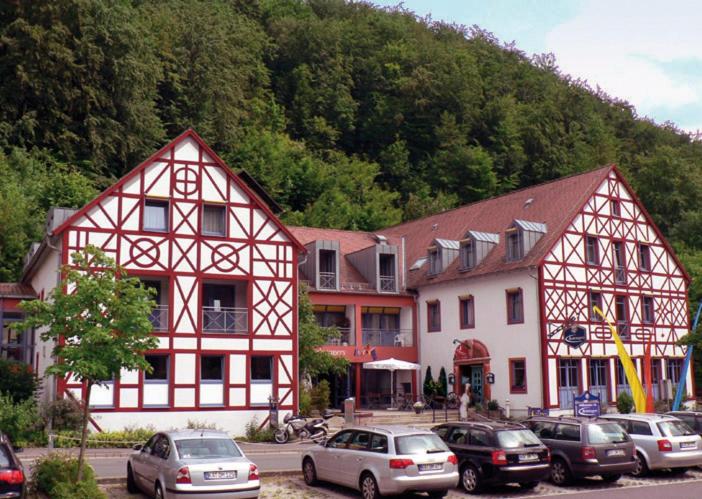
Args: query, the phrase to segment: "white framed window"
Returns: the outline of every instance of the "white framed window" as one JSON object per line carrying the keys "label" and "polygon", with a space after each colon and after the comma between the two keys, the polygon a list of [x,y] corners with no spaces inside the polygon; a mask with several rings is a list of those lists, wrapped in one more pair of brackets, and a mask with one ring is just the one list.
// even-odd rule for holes
{"label": "white framed window", "polygon": [[202,223],[202,232],[204,235],[221,236],[226,236],[226,210],[225,206],[219,205],[206,205],[203,206]]}
{"label": "white framed window", "polygon": [[143,229],[146,231],[153,231],[164,232],[168,231],[168,212],[169,206],[168,201],[162,200],[147,199],[144,201],[143,224]]}

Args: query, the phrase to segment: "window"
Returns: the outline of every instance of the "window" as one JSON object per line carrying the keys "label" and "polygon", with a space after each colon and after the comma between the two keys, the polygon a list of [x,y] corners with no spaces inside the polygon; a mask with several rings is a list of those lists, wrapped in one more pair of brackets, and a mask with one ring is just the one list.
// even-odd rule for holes
{"label": "window", "polygon": [[561,423],[556,426],[555,440],[571,441],[580,441],[580,426],[573,424],[565,424]]}
{"label": "window", "polygon": [[601,310],[603,309],[602,300],[602,295],[600,292],[590,291],[590,321],[595,321],[599,322],[603,320],[601,316],[594,312],[594,306]]}
{"label": "window", "polygon": [[586,261],[588,265],[599,265],[599,246],[597,237],[591,236],[586,236]]}
{"label": "window", "polygon": [[620,202],[617,200],[610,200],[610,207],[611,215],[616,217],[620,217],[621,215]]}
{"label": "window", "polygon": [[388,440],[386,436],[376,434],[372,434],[370,444],[370,451],[378,453],[388,453]]}
{"label": "window", "polygon": [[379,254],[379,291],[384,292],[396,292],[395,263],[395,255],[391,254]]}
{"label": "window", "polygon": [[336,250],[319,249],[319,288],[324,289],[337,289],[337,279]]}
{"label": "window", "polygon": [[667,374],[667,378],[670,379],[673,384],[679,383],[682,367],[683,360],[671,358],[672,359],[668,359],[666,368]]}
{"label": "window", "polygon": [[440,303],[439,301],[435,301],[431,302],[427,302],[427,316],[428,332],[437,332],[441,330]]}
{"label": "window", "polygon": [[521,232],[518,230],[514,230],[507,233],[507,261],[513,261],[518,260],[522,258],[522,251]]}
{"label": "window", "polygon": [[152,366],[152,372],[144,371],[144,377],[145,383],[163,382],[167,383],[169,378],[169,359],[168,355],[145,355],[145,360]]}
{"label": "window", "polygon": [[602,402],[606,402],[609,400],[608,379],[607,373],[608,369],[608,361],[604,359],[589,359],[589,389],[591,393],[599,396]]}
{"label": "window", "polygon": [[510,359],[509,362],[510,388],[510,393],[527,393],[526,370],[526,363],[525,359]]}
{"label": "window", "polygon": [[202,382],[223,382],[224,378],[224,356],[202,356],[200,369]]}
{"label": "window", "polygon": [[362,451],[367,450],[370,440],[370,434],[367,432],[360,431],[362,432],[356,432],[351,441],[348,447],[351,450],[357,450]]}
{"label": "window", "polygon": [[643,271],[651,271],[650,250],[650,246],[643,244],[639,244],[638,248],[639,252],[639,269]]}
{"label": "window", "polygon": [[506,294],[507,298],[507,323],[509,324],[524,323],[522,289],[518,289],[516,290],[507,290]]}
{"label": "window", "polygon": [[272,357],[268,356],[251,356],[251,382],[261,382],[268,383],[272,382],[273,377],[272,374],[273,367],[272,366]]}
{"label": "window", "polygon": [[143,229],[147,231],[159,231],[163,232],[168,231],[168,202],[166,201],[146,199],[144,203],[143,225]]}
{"label": "window", "polygon": [[619,295],[615,297],[615,318],[616,318],[618,334],[623,338],[628,338],[629,334],[628,325],[628,314],[627,297],[623,295]]}
{"label": "window", "polygon": [[472,296],[464,297],[459,299],[460,328],[462,329],[475,328],[474,305],[474,300]]}
{"label": "window", "polygon": [[330,441],[327,446],[331,448],[346,448],[354,433],[355,432],[348,430],[350,431],[343,431],[339,433],[335,436]]}
{"label": "window", "polygon": [[439,250],[435,248],[436,249],[430,249],[429,254],[429,261],[430,263],[429,274],[434,275],[440,273],[442,265],[441,260],[441,254]]}
{"label": "window", "polygon": [[204,205],[203,212],[202,227],[202,231],[204,235],[222,236],[226,236],[226,210],[224,206],[218,205]]}
{"label": "window", "polygon": [[614,257],[615,275],[615,282],[618,284],[625,284],[626,282],[625,255],[624,257],[624,246],[623,242],[619,241],[615,241],[613,244]]}
{"label": "window", "polygon": [[648,422],[630,421],[630,429],[629,433],[636,435],[646,435],[650,436],[653,435],[651,428]]}
{"label": "window", "polygon": [[475,265],[475,250],[474,245],[472,241],[468,241],[461,246],[461,269],[465,270],[472,269]]}
{"label": "window", "polygon": [[156,442],[153,447],[152,454],[164,460],[168,459],[170,452],[170,444],[168,438],[163,434]]}
{"label": "window", "polygon": [[553,439],[555,435],[555,423],[549,422],[540,421],[536,421],[531,423],[531,430],[541,439]]}
{"label": "window", "polygon": [[486,430],[471,428],[469,434],[469,445],[478,446],[491,446],[491,442],[490,435]]}
{"label": "window", "polygon": [[653,297],[649,296],[643,296],[641,301],[642,307],[642,319],[644,324],[650,324],[654,323],[654,306]]}

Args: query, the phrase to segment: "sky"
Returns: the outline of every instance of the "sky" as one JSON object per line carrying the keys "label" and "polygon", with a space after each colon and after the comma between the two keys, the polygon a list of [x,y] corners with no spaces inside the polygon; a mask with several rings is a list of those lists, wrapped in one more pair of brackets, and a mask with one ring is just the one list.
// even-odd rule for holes
{"label": "sky", "polygon": [[[421,16],[429,15],[434,19],[466,25],[477,25],[493,33],[503,42],[514,42],[519,49],[527,53],[553,53],[562,72],[587,80],[592,87],[599,86],[610,95],[625,100],[634,105],[639,115],[646,116],[659,123],[670,121],[689,132],[702,131],[702,1],[685,0],[404,0],[403,6]],[[378,6],[396,6],[400,0],[370,0]]]}

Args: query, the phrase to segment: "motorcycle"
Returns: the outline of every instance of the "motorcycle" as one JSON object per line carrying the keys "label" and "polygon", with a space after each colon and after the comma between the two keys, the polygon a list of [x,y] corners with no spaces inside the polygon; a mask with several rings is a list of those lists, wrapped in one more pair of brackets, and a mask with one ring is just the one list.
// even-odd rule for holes
{"label": "motorcycle", "polygon": [[328,429],[327,420],[337,415],[333,412],[328,410],[323,413],[321,418],[316,418],[309,421],[303,416],[299,414],[295,415],[291,413],[286,414],[283,421],[283,425],[276,430],[274,436],[277,443],[282,444],[287,443],[291,436],[296,436],[302,440],[308,438],[314,442],[317,443],[324,439],[328,433]]}

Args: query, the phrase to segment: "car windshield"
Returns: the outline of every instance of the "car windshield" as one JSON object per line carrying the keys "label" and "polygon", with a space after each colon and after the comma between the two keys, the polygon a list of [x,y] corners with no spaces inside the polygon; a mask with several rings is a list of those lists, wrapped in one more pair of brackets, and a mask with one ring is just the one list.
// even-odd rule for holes
{"label": "car windshield", "polygon": [[445,443],[441,439],[440,437],[434,434],[418,434],[396,437],[396,450],[398,455],[428,454],[442,452],[448,452],[449,450]]}
{"label": "car windshield", "polygon": [[506,430],[497,432],[497,439],[501,448],[509,449],[523,447],[532,447],[541,445],[540,441],[532,431],[524,429],[525,430]]}
{"label": "car windshield", "polygon": [[686,436],[695,435],[695,432],[685,423],[681,421],[677,420],[670,420],[668,421],[664,421],[657,423],[661,435],[668,437]]}
{"label": "car windshield", "polygon": [[226,458],[233,458],[242,456],[239,450],[232,440],[224,438],[197,438],[193,439],[184,439],[175,441],[175,446],[181,459],[203,459]]}
{"label": "car windshield", "polygon": [[601,423],[597,424],[587,424],[588,438],[590,444],[621,443],[631,440],[629,436],[619,424],[615,423]]}

